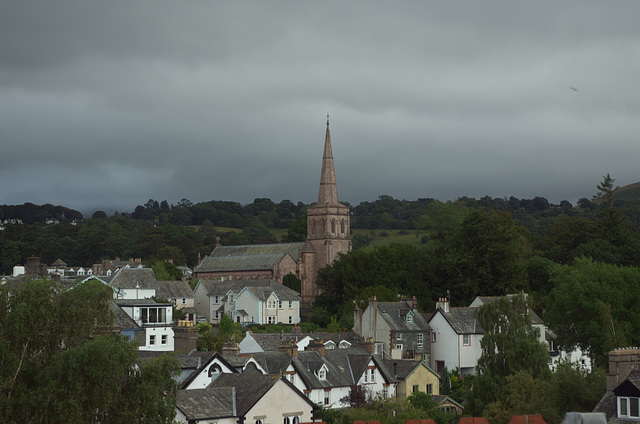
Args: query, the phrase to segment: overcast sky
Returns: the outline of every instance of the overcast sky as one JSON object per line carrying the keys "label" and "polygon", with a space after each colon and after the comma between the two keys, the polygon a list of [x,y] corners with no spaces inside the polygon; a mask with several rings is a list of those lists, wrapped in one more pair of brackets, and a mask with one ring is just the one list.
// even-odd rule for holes
{"label": "overcast sky", "polygon": [[32,1],[4,2],[0,15],[0,204],[49,203],[70,207],[89,214],[97,210],[128,212],[151,198],[176,203],[183,197],[192,201],[227,200],[249,203],[259,197],[309,203],[317,200],[327,113],[330,125],[340,200],[355,204],[387,195],[400,199],[434,198],[445,201],[462,197],[545,197],[552,203],[592,196],[606,172],[621,186],[640,181],[640,1],[500,1],[285,1]]}

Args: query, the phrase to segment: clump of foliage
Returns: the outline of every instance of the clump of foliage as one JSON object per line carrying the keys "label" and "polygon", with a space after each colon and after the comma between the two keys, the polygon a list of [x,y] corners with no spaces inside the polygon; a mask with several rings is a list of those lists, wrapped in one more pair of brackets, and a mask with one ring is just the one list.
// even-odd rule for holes
{"label": "clump of foliage", "polygon": [[0,286],[0,390],[0,417],[10,417],[17,422],[91,422],[112,423],[129,422],[152,423],[171,423],[175,415],[176,384],[173,377],[181,368],[173,355],[165,355],[142,364],[138,359],[135,348],[128,338],[113,334],[113,317],[110,307],[112,290],[95,280],[89,280],[68,291],[49,280],[27,280],[19,288],[7,284]]}

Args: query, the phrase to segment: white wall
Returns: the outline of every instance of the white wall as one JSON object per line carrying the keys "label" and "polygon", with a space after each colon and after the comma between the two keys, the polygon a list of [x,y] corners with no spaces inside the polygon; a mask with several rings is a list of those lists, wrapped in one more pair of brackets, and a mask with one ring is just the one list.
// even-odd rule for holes
{"label": "white wall", "polygon": [[246,423],[254,423],[258,419],[263,419],[264,424],[282,424],[285,416],[299,416],[299,423],[312,422],[312,406],[307,403],[303,398],[304,395],[296,391],[280,379],[274,385],[246,414]]}

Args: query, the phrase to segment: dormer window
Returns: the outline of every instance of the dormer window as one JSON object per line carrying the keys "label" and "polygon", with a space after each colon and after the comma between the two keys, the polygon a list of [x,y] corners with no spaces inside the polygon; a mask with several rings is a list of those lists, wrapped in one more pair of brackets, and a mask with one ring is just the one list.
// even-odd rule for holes
{"label": "dormer window", "polygon": [[640,398],[634,397],[617,397],[618,409],[618,418],[625,418],[640,419]]}
{"label": "dormer window", "polygon": [[406,322],[408,323],[412,323],[413,321],[413,315],[411,314],[407,314],[406,318]]}
{"label": "dormer window", "polygon": [[318,374],[318,378],[321,380],[326,380],[326,370],[323,368],[319,370]]}

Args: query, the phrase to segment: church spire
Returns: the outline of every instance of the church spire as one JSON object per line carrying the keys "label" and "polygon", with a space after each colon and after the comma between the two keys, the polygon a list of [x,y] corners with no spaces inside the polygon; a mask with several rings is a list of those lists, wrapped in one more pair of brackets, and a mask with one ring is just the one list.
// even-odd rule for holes
{"label": "church spire", "polygon": [[329,125],[329,115],[327,115],[327,124],[322,167],[318,200],[319,205],[320,204],[338,205],[338,199],[337,186],[334,167],[330,134]]}

